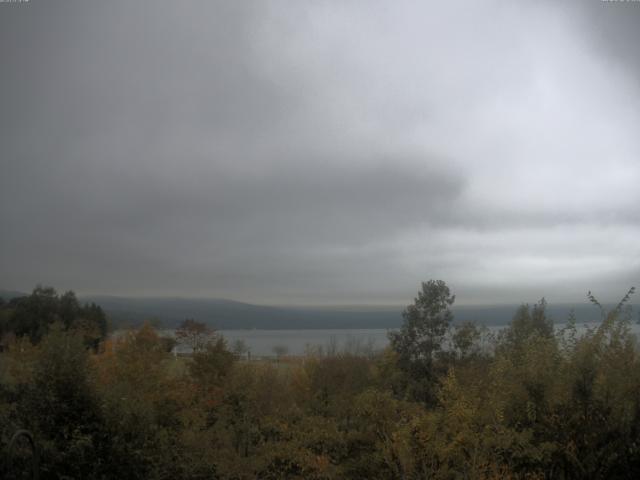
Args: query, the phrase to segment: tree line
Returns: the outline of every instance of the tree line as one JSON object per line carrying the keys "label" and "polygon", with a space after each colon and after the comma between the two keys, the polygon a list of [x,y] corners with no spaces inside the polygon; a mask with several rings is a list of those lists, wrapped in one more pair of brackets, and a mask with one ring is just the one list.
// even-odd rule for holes
{"label": "tree line", "polygon": [[631,329],[630,291],[615,308],[607,312],[591,293],[589,299],[602,313],[602,322],[593,328],[580,327],[572,315],[560,330],[547,315],[545,300],[518,308],[510,325],[497,334],[472,324],[455,325],[450,308],[456,299],[442,280],[423,283],[414,302],[405,309],[403,327],[389,333],[389,346],[382,352],[318,351],[299,358],[283,357],[277,362],[246,362],[222,338],[194,321],[183,322],[178,338],[195,346],[191,357],[175,357],[166,342],[149,323],[118,337],[107,337],[105,314],[96,306],[80,306],[72,294],[59,295],[39,286],[28,299],[11,300],[0,305],[0,322],[7,349],[0,354],[0,453],[5,456],[7,440],[17,429],[29,429],[41,449],[41,479],[328,479],[637,478],[640,473],[640,349]]}

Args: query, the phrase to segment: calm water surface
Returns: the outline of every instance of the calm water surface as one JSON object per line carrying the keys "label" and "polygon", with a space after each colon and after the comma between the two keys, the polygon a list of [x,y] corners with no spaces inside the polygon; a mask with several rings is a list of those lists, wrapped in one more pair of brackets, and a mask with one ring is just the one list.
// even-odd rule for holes
{"label": "calm water surface", "polygon": [[231,349],[237,340],[243,340],[253,356],[273,356],[275,347],[284,347],[289,355],[302,355],[313,349],[321,348],[325,350],[329,349],[342,350],[346,348],[351,351],[380,350],[388,344],[387,329],[323,329],[319,330],[219,330],[227,341]]}
{"label": "calm water surface", "polygon": [[[285,347],[288,355],[303,355],[310,349],[321,347],[325,350],[330,349],[342,350],[346,348],[352,351],[356,350],[360,351],[381,350],[388,344],[387,329],[320,329],[318,330],[223,330],[219,331],[228,342],[230,347],[238,340],[242,340],[249,349],[252,355],[261,356],[267,356],[274,355],[274,349],[279,346]],[[587,328],[596,326],[596,324],[577,324],[578,332],[584,332]],[[634,323],[630,327],[635,335],[640,335],[640,325]],[[488,326],[490,332],[495,333],[504,328],[504,326]],[[565,324],[556,324],[557,329],[563,328]]]}
{"label": "calm water surface", "polygon": [[[227,341],[229,348],[233,349],[235,343],[240,340],[246,345],[252,356],[274,356],[277,349],[281,354],[294,355],[301,355],[321,349],[325,352],[330,351],[334,352],[347,350],[356,353],[365,353],[382,350],[389,344],[387,335],[390,329],[315,329],[293,330],[274,330],[245,329],[241,330],[217,330]],[[577,324],[578,332],[585,332],[587,328],[598,326],[594,323]],[[631,326],[631,331],[640,337],[640,325],[634,322]],[[489,332],[495,334],[506,326],[487,326]],[[174,330],[163,330],[160,335],[169,336],[174,336]],[[184,347],[178,347],[179,352],[188,352]],[[556,324],[557,329],[563,328],[565,324]],[[124,331],[118,331],[113,334],[117,336]]]}

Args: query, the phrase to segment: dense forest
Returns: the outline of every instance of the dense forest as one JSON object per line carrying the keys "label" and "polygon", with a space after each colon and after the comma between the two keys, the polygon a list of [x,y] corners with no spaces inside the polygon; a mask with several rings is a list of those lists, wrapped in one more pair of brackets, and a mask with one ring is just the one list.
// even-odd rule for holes
{"label": "dense forest", "polygon": [[28,467],[30,451],[18,449],[10,459],[7,448],[13,433],[24,428],[32,433],[40,454],[40,479],[323,479],[638,478],[640,474],[640,348],[631,328],[630,291],[615,308],[606,310],[591,293],[589,298],[603,319],[594,329],[578,328],[572,315],[562,329],[555,328],[544,301],[516,309],[511,324],[496,335],[471,323],[455,324],[451,310],[455,298],[443,281],[424,282],[413,304],[404,309],[402,328],[389,332],[390,346],[381,353],[359,348],[311,350],[306,356],[250,361],[204,325],[191,320],[183,322],[174,341],[190,343],[193,355],[174,356],[172,339],[162,338],[150,323],[119,336],[108,336],[106,315],[98,305],[81,305],[71,291],[59,296],[52,288],[37,287],[30,296],[0,301],[0,452],[4,478],[21,478]]}

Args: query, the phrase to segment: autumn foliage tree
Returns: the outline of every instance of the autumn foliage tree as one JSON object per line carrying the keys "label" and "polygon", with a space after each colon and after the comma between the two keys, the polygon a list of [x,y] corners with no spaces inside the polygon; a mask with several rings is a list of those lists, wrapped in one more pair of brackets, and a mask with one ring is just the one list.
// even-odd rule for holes
{"label": "autumn foliage tree", "polygon": [[86,345],[96,349],[99,342],[106,338],[108,328],[106,315],[100,306],[93,304],[81,304],[72,290],[60,295],[52,287],[44,287],[39,285],[27,296],[13,298],[5,304],[0,306],[0,318],[4,317],[3,321],[5,333],[12,333],[19,337],[26,337],[35,343],[39,342],[48,332],[55,323],[60,323],[65,330],[72,330],[78,332],[83,338]]}
{"label": "autumn foliage tree", "polygon": [[175,331],[176,340],[177,340],[179,344],[189,347],[190,351],[195,353],[200,351],[214,338],[214,331],[204,323],[196,321],[193,319],[184,319]]}
{"label": "autumn foliage tree", "polygon": [[403,315],[404,321],[399,331],[390,331],[389,336],[391,347],[397,354],[399,368],[406,374],[408,392],[415,398],[431,404],[435,398],[435,383],[438,372],[438,356],[442,349],[453,318],[450,308],[456,298],[443,280],[431,280],[422,283],[422,287],[413,303],[404,310]]}

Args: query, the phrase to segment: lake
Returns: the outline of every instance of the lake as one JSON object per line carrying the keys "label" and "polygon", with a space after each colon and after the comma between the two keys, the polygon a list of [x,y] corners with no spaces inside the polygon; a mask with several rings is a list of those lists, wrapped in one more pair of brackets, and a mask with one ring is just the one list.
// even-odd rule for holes
{"label": "lake", "polygon": [[334,351],[346,349],[360,352],[383,349],[388,343],[387,335],[388,329],[328,329],[306,330],[254,330],[220,330],[219,333],[223,335],[232,349],[235,341],[242,340],[249,349],[252,355],[259,356],[273,356],[275,347],[284,347],[289,355],[302,355],[311,349],[323,348],[324,352],[328,349]]}
{"label": "lake", "polygon": [[[314,330],[219,330],[227,341],[231,349],[235,341],[243,340],[253,356],[273,356],[275,347],[281,346],[285,347],[288,355],[303,355],[310,349],[321,347],[326,351],[327,349],[342,350],[346,348],[350,351],[364,352],[384,349],[388,343],[387,332],[391,329],[318,329]],[[578,332],[595,327],[597,323],[577,324]],[[635,335],[640,335],[640,325],[633,323],[630,328]],[[488,326],[489,332],[496,333],[506,326]],[[559,323],[555,325],[557,329],[564,328],[567,324]]]}
{"label": "lake", "polygon": [[[227,329],[217,330],[226,340],[230,349],[233,349],[234,343],[242,340],[254,357],[275,356],[275,349],[281,347],[285,355],[302,355],[320,349],[325,352],[330,351],[336,352],[346,350],[356,353],[367,353],[384,349],[388,344],[387,334],[391,329],[372,328],[374,329],[286,329],[282,330],[268,329]],[[598,325],[594,322],[577,324],[578,332],[583,332]],[[632,322],[631,331],[640,337],[640,325]],[[486,326],[491,333],[497,333],[506,326]],[[174,336],[174,330],[161,330],[160,335],[170,337]],[[188,353],[190,349],[183,347],[177,347],[178,353]],[[565,328],[565,323],[559,323],[555,325],[557,329]],[[121,330],[113,333],[116,337],[125,332]]]}

